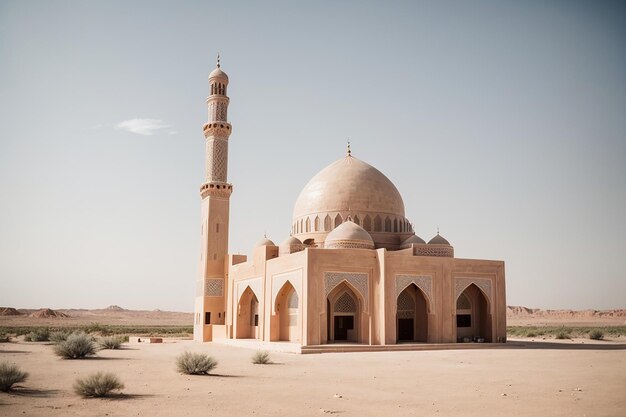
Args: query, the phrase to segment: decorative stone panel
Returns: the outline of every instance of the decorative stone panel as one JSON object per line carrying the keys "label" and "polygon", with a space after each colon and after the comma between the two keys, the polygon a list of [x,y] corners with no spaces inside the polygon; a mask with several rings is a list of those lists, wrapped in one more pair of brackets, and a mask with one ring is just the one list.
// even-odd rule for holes
{"label": "decorative stone panel", "polygon": [[435,310],[433,291],[432,276],[426,275],[410,275],[400,274],[396,276],[396,300],[401,292],[405,289],[411,284],[415,284],[425,295],[429,303],[430,309],[431,312]]}
{"label": "decorative stone panel", "polygon": [[453,247],[444,245],[445,246],[437,246],[425,244],[420,244],[418,245],[414,245],[415,249],[415,255],[418,256],[448,257],[454,258],[454,251]]}
{"label": "decorative stone panel", "polygon": [[455,301],[466,288],[473,284],[480,288],[487,298],[493,309],[492,280],[487,278],[465,277],[456,277],[455,280]]}
{"label": "decorative stone panel", "polygon": [[204,296],[209,297],[221,297],[224,295],[223,290],[223,278],[207,278],[204,282]]}
{"label": "decorative stone panel", "polygon": [[369,294],[368,275],[367,273],[347,272],[325,272],[325,297],[327,298],[331,291],[342,282],[345,281],[352,285],[360,294],[365,301],[364,304],[364,308],[366,311],[369,301]]}
{"label": "decorative stone panel", "polygon": [[226,182],[227,178],[227,168],[228,146],[227,140],[219,139],[210,139],[206,141],[207,164],[206,167],[207,170],[206,175],[207,181]]}

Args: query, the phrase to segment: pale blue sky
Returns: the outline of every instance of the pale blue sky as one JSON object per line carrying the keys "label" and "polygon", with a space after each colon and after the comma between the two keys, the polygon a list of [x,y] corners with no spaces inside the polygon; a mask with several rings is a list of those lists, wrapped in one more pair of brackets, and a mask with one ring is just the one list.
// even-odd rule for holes
{"label": "pale blue sky", "polygon": [[[354,155],[380,169],[397,185],[417,234],[428,241],[437,228],[455,247],[456,257],[506,260],[507,304],[549,308],[626,308],[626,4],[603,1],[310,2],[0,1],[0,306],[101,308],[114,303],[129,308],[192,310],[199,255],[200,186],[204,167],[202,124],[206,121],[207,74],[213,69],[218,49],[231,82],[229,178],[235,189],[231,199],[231,252],[247,253],[264,232],[277,243],[288,237],[294,200],[311,176],[343,155],[349,137]],[[161,120],[149,136],[115,127],[135,118]]]}

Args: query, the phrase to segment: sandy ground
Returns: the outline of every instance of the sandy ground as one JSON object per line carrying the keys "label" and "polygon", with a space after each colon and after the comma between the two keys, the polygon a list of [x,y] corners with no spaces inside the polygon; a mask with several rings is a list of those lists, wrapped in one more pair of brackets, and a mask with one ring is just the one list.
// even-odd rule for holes
{"label": "sandy ground", "polygon": [[[411,352],[335,353],[315,355],[272,354],[275,365],[254,365],[250,363],[251,350],[182,340],[167,340],[164,344],[128,345],[124,350],[99,352],[97,358],[82,360],[61,360],[54,356],[50,345],[39,343],[16,343],[0,344],[0,359],[16,363],[32,375],[15,394],[0,393],[0,416],[317,416],[328,414],[353,416],[626,416],[626,345],[622,342],[594,342],[587,340],[536,342],[514,342],[478,350],[442,350]],[[82,399],[72,392],[74,378],[100,370],[115,372],[125,383],[124,396],[113,399]],[[213,376],[188,376],[177,373],[174,365],[176,356],[186,350],[210,353],[220,362]]]}

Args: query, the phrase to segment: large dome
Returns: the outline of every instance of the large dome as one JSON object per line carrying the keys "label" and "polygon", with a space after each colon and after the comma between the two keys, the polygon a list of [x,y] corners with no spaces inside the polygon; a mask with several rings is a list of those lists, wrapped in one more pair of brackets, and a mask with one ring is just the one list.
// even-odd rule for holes
{"label": "large dome", "polygon": [[293,213],[292,233],[305,243],[310,243],[311,238],[316,243],[323,242],[325,235],[344,221],[350,216],[352,220],[371,234],[378,247],[395,248],[402,241],[392,236],[380,237],[384,234],[402,234],[405,240],[412,232],[411,224],[406,220],[403,199],[394,184],[382,173],[372,166],[352,156],[348,155],[324,168],[306,184],[296,201]]}
{"label": "large dome", "polygon": [[294,211],[294,219],[313,214],[342,211],[368,212],[404,216],[404,205],[400,194],[392,182],[382,173],[372,166],[352,156],[347,156],[331,164],[322,170],[309,181],[301,192],[295,204]]}

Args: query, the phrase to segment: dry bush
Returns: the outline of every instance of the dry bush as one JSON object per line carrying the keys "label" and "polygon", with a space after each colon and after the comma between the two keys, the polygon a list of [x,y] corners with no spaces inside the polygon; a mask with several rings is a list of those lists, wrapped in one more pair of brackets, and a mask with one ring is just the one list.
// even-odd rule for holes
{"label": "dry bush", "polygon": [[17,365],[6,363],[8,362],[2,362],[0,365],[0,391],[7,392],[12,389],[12,385],[25,381],[28,376],[28,373],[21,371]]}
{"label": "dry bush", "polygon": [[272,364],[271,360],[270,355],[268,351],[262,351],[260,350],[255,352],[255,353],[252,357],[252,363],[255,364]]}
{"label": "dry bush", "polygon": [[94,374],[90,375],[83,379],[77,379],[73,386],[76,393],[83,397],[104,397],[114,390],[120,390],[125,387],[118,377],[111,373],[105,373],[99,372]]}
{"label": "dry bush", "polygon": [[96,354],[96,347],[91,337],[81,332],[70,334],[65,341],[63,341],[54,346],[54,350],[55,354],[65,359],[80,359]]}
{"label": "dry bush", "polygon": [[120,336],[108,336],[100,339],[99,344],[100,348],[103,349],[120,349],[121,346],[124,340],[124,338]]}
{"label": "dry bush", "polygon": [[0,333],[0,343],[6,343],[10,342],[11,339],[9,335],[4,333]]}
{"label": "dry bush", "polygon": [[205,354],[188,352],[187,350],[177,357],[176,362],[178,371],[185,374],[192,375],[208,374],[212,370],[217,367],[218,363],[214,358]]}
{"label": "dry bush", "polygon": [[36,330],[31,332],[25,335],[24,340],[27,341],[34,342],[38,342],[49,341],[49,338],[50,334],[48,330],[49,329],[38,329]]}
{"label": "dry bush", "polygon": [[593,340],[603,340],[604,338],[604,332],[598,329],[595,329],[590,332],[589,333],[589,338]]}
{"label": "dry bush", "polygon": [[71,332],[66,331],[58,330],[60,331],[55,331],[50,334],[49,340],[56,344],[57,344],[66,340],[70,333]]}

